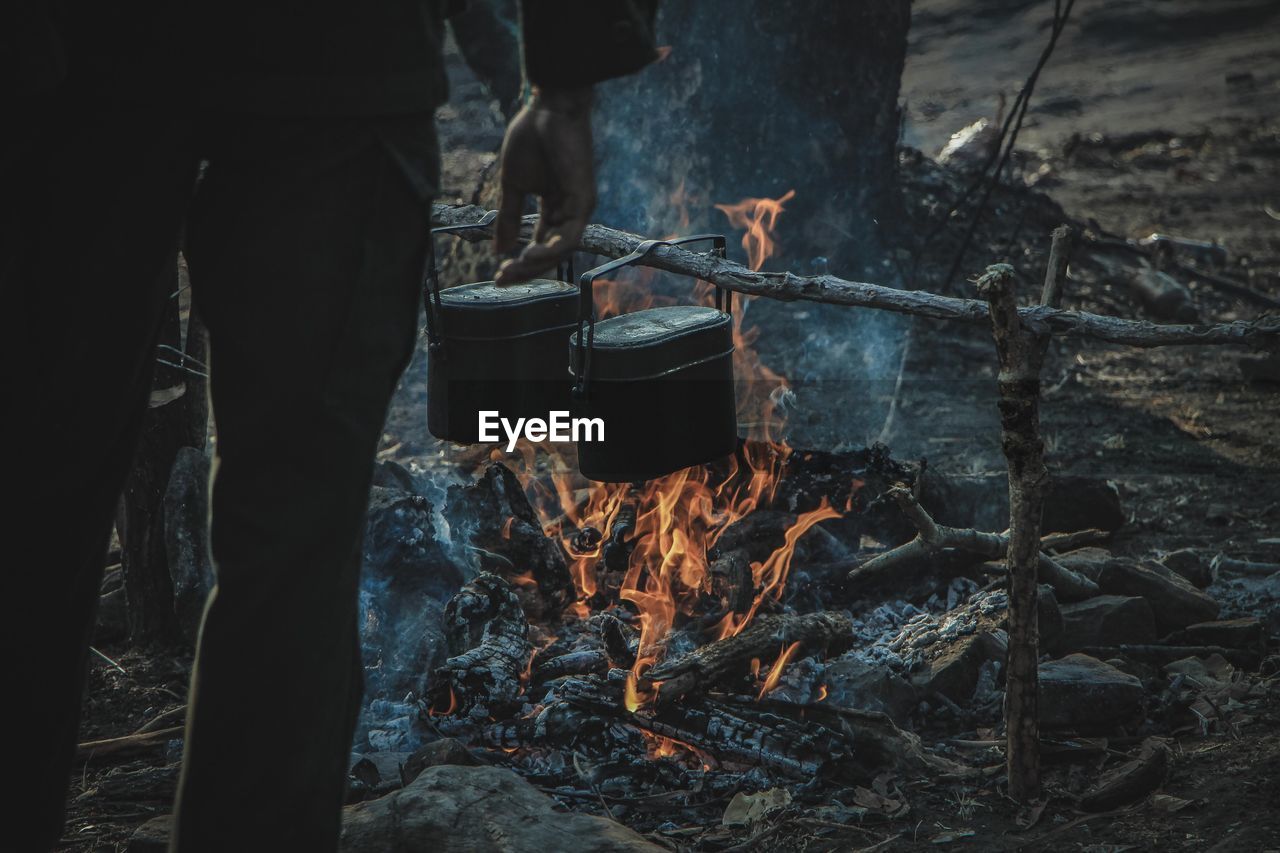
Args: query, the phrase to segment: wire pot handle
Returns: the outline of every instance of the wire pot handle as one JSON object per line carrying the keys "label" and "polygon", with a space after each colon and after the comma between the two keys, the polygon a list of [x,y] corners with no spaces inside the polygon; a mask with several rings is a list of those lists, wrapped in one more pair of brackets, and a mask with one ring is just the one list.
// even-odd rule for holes
{"label": "wire pot handle", "polygon": [[[721,258],[726,257],[727,238],[718,234],[700,234],[667,240],[647,240],[640,243],[631,253],[584,272],[579,278],[579,313],[575,352],[575,370],[577,377],[573,390],[574,396],[580,400],[586,397],[593,348],[595,323],[594,286],[595,280],[616,270],[628,266],[645,257],[659,246],[675,246],[704,241],[712,241],[712,255]],[[713,285],[715,289],[715,308],[732,315],[732,293],[717,285]]]}
{"label": "wire pot handle", "polygon": [[[439,356],[443,354],[441,329],[443,322],[440,312],[440,297],[439,270],[436,263],[435,236],[443,234],[457,235],[461,232],[481,229],[491,225],[498,215],[498,210],[489,210],[477,222],[437,227],[430,230],[423,276],[423,284],[428,344],[428,350],[431,354]],[[570,282],[574,279],[573,261],[571,256],[558,266],[558,276],[561,281]]]}

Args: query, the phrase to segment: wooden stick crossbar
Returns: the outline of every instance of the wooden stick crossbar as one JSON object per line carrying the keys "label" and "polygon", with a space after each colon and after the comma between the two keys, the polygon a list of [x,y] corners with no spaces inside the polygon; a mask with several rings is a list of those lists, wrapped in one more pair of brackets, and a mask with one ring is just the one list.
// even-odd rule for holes
{"label": "wooden stick crossbar", "polygon": [[[659,246],[638,263],[668,272],[696,277],[736,292],[786,301],[798,300],[859,307],[972,324],[990,324],[987,302],[848,280],[831,275],[798,276],[791,273],[754,271],[736,262],[671,246]],[[1266,316],[1255,320],[1213,324],[1161,324],[1040,305],[1018,308],[1020,323],[1033,334],[1070,336],[1095,339],[1142,348],[1175,345],[1233,345],[1269,349],[1280,347],[1280,316]],[[583,236],[581,251],[612,258],[628,254],[646,238],[600,225],[589,225]],[[488,212],[481,206],[433,204],[433,226],[476,224]],[[476,241],[492,238],[492,225],[457,234],[465,239]],[[530,234],[537,216],[527,216],[524,221],[526,236]]]}

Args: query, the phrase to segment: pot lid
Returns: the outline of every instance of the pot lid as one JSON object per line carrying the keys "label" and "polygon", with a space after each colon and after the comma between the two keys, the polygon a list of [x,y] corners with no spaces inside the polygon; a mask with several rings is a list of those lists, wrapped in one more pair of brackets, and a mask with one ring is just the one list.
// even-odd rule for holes
{"label": "pot lid", "polygon": [[567,329],[576,325],[578,288],[572,283],[555,280],[539,279],[512,285],[498,286],[492,281],[470,283],[440,291],[441,334],[444,338],[491,340],[522,336],[557,329]]}
{"label": "pot lid", "polygon": [[[664,306],[616,316],[595,323],[590,381],[632,380],[657,377],[696,363],[730,355],[733,349],[731,316],[726,313],[707,306]],[[570,336],[571,372],[578,336],[576,332]]]}

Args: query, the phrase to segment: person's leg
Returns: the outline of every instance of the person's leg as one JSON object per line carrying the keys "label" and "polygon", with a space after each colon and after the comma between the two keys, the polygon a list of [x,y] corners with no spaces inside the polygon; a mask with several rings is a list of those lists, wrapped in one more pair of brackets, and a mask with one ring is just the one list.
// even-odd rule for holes
{"label": "person's leg", "polygon": [[216,584],[205,613],[193,677],[185,755],[173,844],[178,851],[227,850],[246,843],[264,849],[323,851],[336,848],[354,715],[349,699],[360,694],[356,607],[361,544],[374,455],[389,402],[416,339],[420,282],[429,229],[429,206],[378,135],[384,128],[419,139],[427,148],[408,155],[434,167],[435,152],[429,116],[384,121],[228,119],[221,125],[187,230],[194,299],[209,332],[212,400],[217,435],[211,511]]}
{"label": "person's leg", "polygon": [[150,388],[155,343],[171,283],[163,274],[172,259],[185,206],[190,197],[196,167],[186,120],[152,110],[95,107],[68,97],[27,114],[2,157],[0,279],[4,319],[6,485],[13,496],[2,517],[7,612],[0,629],[0,644],[14,652],[8,658],[6,704],[23,726],[11,747],[14,766],[23,768],[23,783],[5,800],[18,818],[5,821],[12,850],[46,850],[59,838],[77,734],[88,649],[115,506],[133,455]]}

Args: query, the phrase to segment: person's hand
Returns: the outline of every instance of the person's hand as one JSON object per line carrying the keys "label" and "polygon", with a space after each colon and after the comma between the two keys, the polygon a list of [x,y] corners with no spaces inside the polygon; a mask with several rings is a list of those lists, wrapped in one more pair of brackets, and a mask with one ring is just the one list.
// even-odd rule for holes
{"label": "person's hand", "polygon": [[508,126],[502,146],[499,213],[495,224],[494,245],[497,253],[511,252],[517,245],[526,195],[539,196],[540,214],[531,242],[518,256],[503,263],[495,278],[499,286],[524,281],[555,267],[577,248],[596,201],[591,124],[592,90],[588,88],[571,90],[538,90]]}

